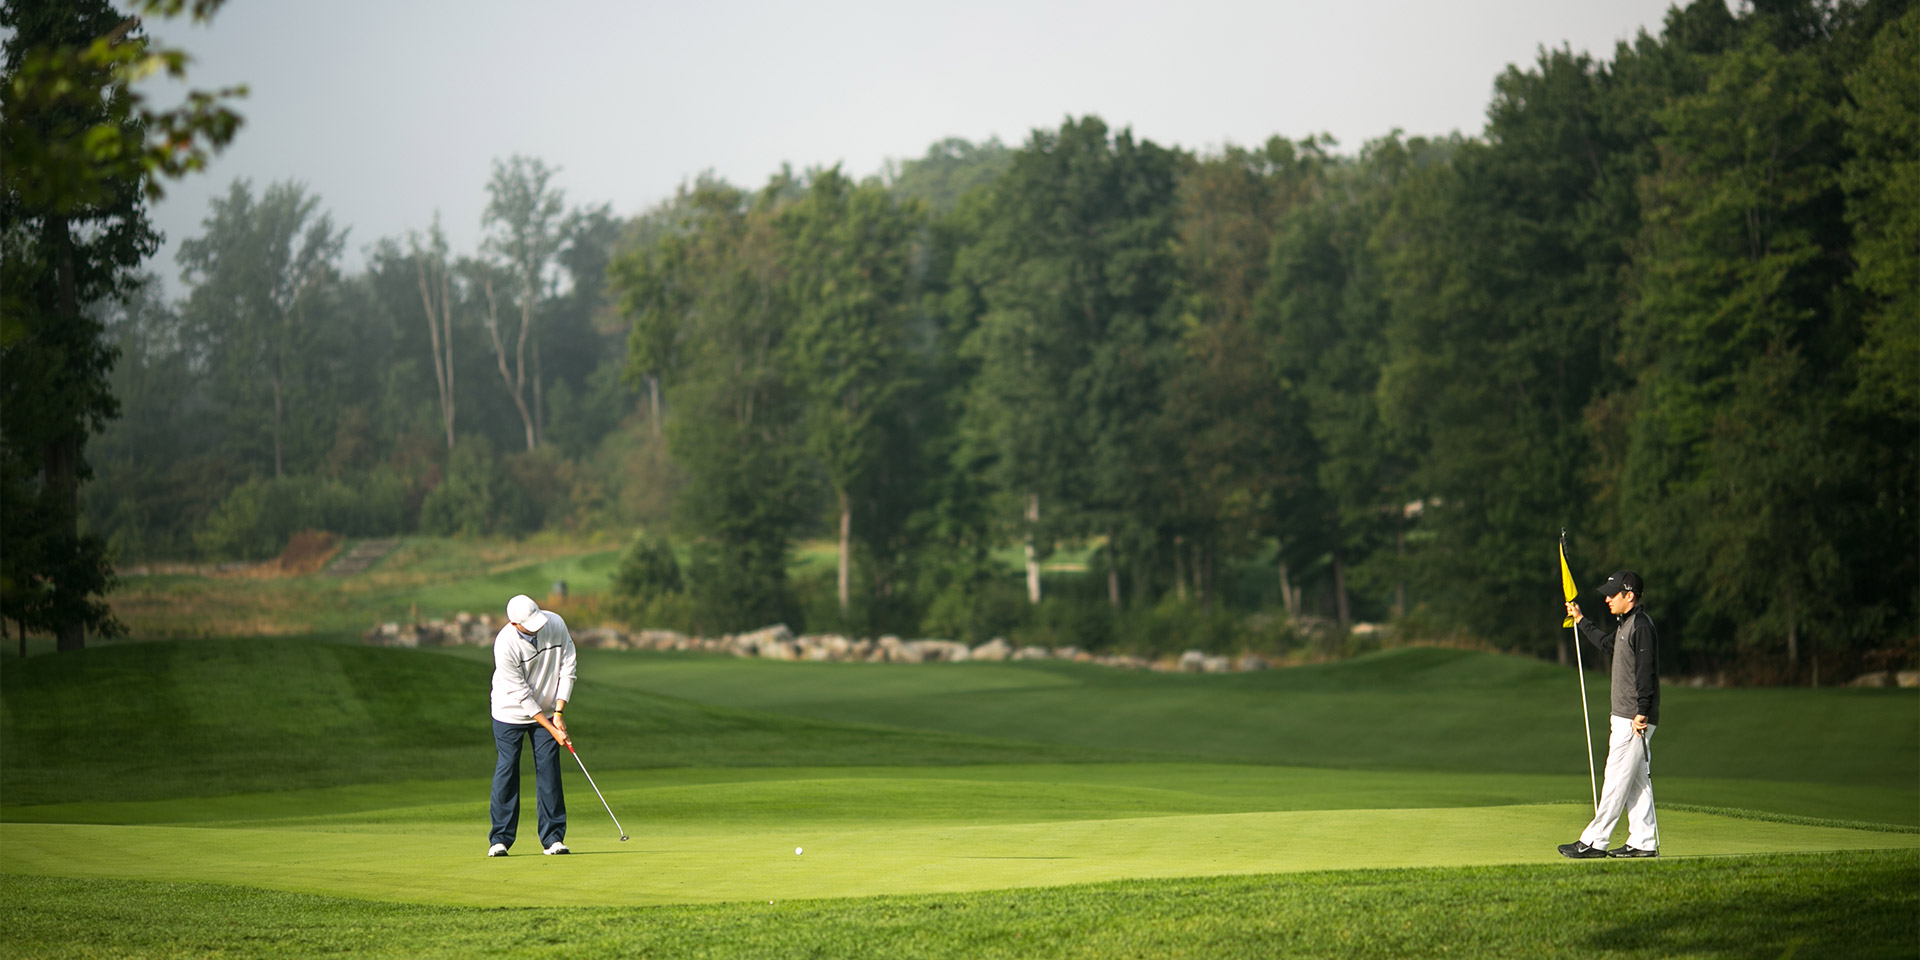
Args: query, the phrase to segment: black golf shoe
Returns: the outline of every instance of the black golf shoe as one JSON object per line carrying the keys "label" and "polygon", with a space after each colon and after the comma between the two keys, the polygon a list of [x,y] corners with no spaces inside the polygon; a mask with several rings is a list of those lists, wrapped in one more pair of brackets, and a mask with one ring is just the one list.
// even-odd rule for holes
{"label": "black golf shoe", "polygon": [[1607,850],[1591,846],[1581,841],[1577,841],[1573,843],[1559,845],[1557,849],[1560,854],[1566,857],[1574,859],[1591,859],[1604,858],[1608,856]]}
{"label": "black golf shoe", "polygon": [[1657,849],[1642,849],[1633,847],[1629,845],[1624,845],[1620,848],[1607,851],[1606,856],[1613,858],[1653,858],[1658,856]]}

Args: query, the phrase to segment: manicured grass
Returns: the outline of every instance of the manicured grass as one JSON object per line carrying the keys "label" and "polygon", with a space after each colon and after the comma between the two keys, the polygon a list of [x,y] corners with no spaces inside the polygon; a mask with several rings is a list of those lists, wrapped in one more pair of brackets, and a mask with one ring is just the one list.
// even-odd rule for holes
{"label": "manicured grass", "polygon": [[[491,662],[412,651],[300,640],[261,638],[127,644],[10,662],[0,674],[0,740],[7,744],[0,770],[0,794],[10,806],[88,799],[161,799],[339,785],[488,775],[494,762],[488,706]],[[592,761],[610,770],[626,767],[880,763],[951,764],[1100,757],[1101,750],[819,721],[707,705],[633,690],[596,698],[583,686],[576,718]]]}
{"label": "manicured grass", "polygon": [[1920,699],[1911,691],[1669,691],[1655,747],[1664,857],[1654,862],[1571,863],[1552,852],[1585,822],[1587,783],[1572,674],[1534,660],[1411,648],[1330,665],[1236,675],[1159,675],[1064,663],[889,665],[790,663],[586,650],[570,716],[583,753],[633,839],[622,844],[573,765],[567,778],[573,858],[532,856],[531,784],[513,857],[485,859],[489,658],[485,649],[399,650],[337,642],[339,637],[138,642],[0,664],[0,956],[580,956],[1912,956],[1920,913]]}
{"label": "manicured grass", "polygon": [[513,957],[645,956],[650,957],[1354,957],[1911,957],[1920,928],[1920,853],[1884,851],[1644,862],[1565,863],[1500,867],[1354,871],[1170,880],[1133,880],[1091,885],[969,893],[632,908],[575,906],[564,877],[586,858],[541,863],[548,875],[502,896],[512,907],[491,909],[378,902],[212,885],[0,876],[0,956],[59,958],[220,956]]}
{"label": "manicured grass", "polygon": [[[566,868],[569,903],[612,905],[968,891],[1139,878],[1370,868],[1555,862],[1555,845],[1578,832],[1588,813],[1579,804],[1469,805],[1470,798],[1498,790],[1454,774],[1454,783],[1423,783],[1424,775],[1275,770],[1255,767],[1138,764],[1091,768],[1067,766],[756,771],[751,777],[704,771],[606,773],[602,786],[633,840],[621,843],[581,780],[571,780],[569,841],[581,858]],[[205,800],[200,810],[180,801],[22,809],[19,822],[0,824],[0,864],[7,872],[165,881],[207,881],[333,895],[477,905],[500,905],[502,886],[553,877],[550,858],[518,855],[506,863],[485,859],[485,779]],[[1890,832],[1669,810],[1662,814],[1663,851],[1668,858],[1879,848],[1920,849],[1920,832]],[[78,823],[102,815],[115,824]]]}
{"label": "manicured grass", "polygon": [[[1063,663],[896,665],[791,663],[604,653],[595,661],[595,683],[835,722],[868,723],[1215,760],[1340,768],[1564,774],[1580,782],[1563,800],[1588,796],[1586,751],[1580,746],[1579,696],[1573,671],[1527,658],[1432,648],[1406,648],[1330,664],[1234,675],[1167,675]],[[1687,802],[1833,818],[1920,824],[1920,692],[1909,690],[1698,690],[1675,687],[1663,691],[1662,724],[1653,741],[1658,794]],[[1590,696],[1598,758],[1604,760],[1606,700]]]}

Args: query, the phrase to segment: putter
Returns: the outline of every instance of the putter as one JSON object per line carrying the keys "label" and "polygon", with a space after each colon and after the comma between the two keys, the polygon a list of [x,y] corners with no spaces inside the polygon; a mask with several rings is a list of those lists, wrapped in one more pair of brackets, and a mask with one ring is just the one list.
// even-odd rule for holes
{"label": "putter", "polygon": [[577,762],[596,794],[600,798],[610,817],[620,831],[620,842],[626,842],[629,838],[605,799],[603,794],[599,791],[590,774],[570,741],[566,745],[570,753],[574,755]]}

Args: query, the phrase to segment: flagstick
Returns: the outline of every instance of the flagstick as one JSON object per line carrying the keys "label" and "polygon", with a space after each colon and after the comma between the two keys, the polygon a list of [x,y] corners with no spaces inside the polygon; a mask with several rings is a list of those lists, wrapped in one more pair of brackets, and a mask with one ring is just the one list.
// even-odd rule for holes
{"label": "flagstick", "polygon": [[1597,814],[1598,805],[1597,798],[1597,783],[1591,737],[1590,716],[1588,710],[1584,679],[1584,668],[1577,623],[1573,628],[1574,632],[1573,642],[1576,652],[1577,669],[1579,674],[1581,695],[1583,723],[1583,737],[1585,741],[1589,758],[1590,786],[1592,790],[1594,812]]}

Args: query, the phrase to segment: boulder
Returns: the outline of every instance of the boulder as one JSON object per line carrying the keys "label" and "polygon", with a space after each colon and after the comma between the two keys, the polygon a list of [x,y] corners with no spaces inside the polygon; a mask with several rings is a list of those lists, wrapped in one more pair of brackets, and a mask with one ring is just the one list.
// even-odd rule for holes
{"label": "boulder", "polygon": [[[807,659],[828,659],[835,660],[846,659],[853,648],[853,643],[845,636],[835,634],[809,635],[798,638]],[[819,651],[819,655],[815,656],[815,651]]]}
{"label": "boulder", "polygon": [[1889,687],[1892,678],[1888,671],[1876,671],[1859,675],[1849,682],[1846,686],[1855,687]]}
{"label": "boulder", "polygon": [[577,647],[587,649],[627,649],[629,645],[628,641],[619,631],[609,627],[601,626],[581,630],[572,634]]}
{"label": "boulder", "polygon": [[1209,673],[1223,673],[1230,672],[1232,668],[1232,661],[1226,656],[1205,656],[1202,662],[1202,672]]}
{"label": "boulder", "polygon": [[1896,686],[1903,688],[1911,688],[1920,687],[1920,670],[1897,671],[1896,678]]}
{"label": "boulder", "polygon": [[1256,654],[1243,654],[1234,662],[1234,670],[1242,672],[1250,672],[1268,669],[1269,664],[1266,659]]}
{"label": "boulder", "polygon": [[776,624],[754,631],[738,635],[731,638],[730,648],[747,651],[746,655],[765,655],[761,648],[770,644],[781,643],[791,644],[796,637],[785,624]]}
{"label": "boulder", "polygon": [[1051,651],[1046,648],[1033,645],[1029,645],[1020,648],[1012,654],[1011,659],[1016,661],[1039,660],[1051,659]]}
{"label": "boulder", "polygon": [[971,659],[978,661],[1004,661],[1012,654],[1012,647],[1002,638],[996,637],[973,648],[970,652]]}
{"label": "boulder", "polygon": [[659,629],[645,629],[632,639],[634,648],[652,650],[667,650],[684,649],[688,637],[676,631]]}
{"label": "boulder", "polygon": [[1202,672],[1207,658],[1203,652],[1196,649],[1189,649],[1181,654],[1178,661],[1178,669],[1182,672]]}
{"label": "boulder", "polygon": [[910,648],[918,652],[922,662],[957,662],[969,660],[972,652],[965,644],[943,639],[919,639],[902,644],[903,649]]}

